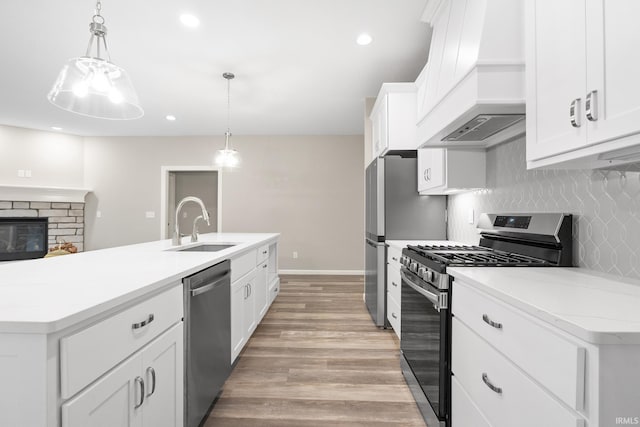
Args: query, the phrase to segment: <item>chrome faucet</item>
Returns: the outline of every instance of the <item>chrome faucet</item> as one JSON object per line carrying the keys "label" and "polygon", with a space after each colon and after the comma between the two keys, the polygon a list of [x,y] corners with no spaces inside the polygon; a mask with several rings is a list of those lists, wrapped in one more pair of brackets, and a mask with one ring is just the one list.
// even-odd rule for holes
{"label": "chrome faucet", "polygon": [[203,219],[203,217],[201,214],[194,219],[192,230],[191,239],[191,243],[199,241],[198,240],[198,231],[197,224],[199,220]]}
{"label": "chrome faucet", "polygon": [[[179,214],[184,204],[191,201],[199,204],[202,210],[202,218],[206,221],[207,225],[210,225],[209,215],[204,204],[201,199],[193,196],[187,196],[181,200],[178,204],[176,209],[175,220],[175,226],[172,241],[173,246],[177,246],[181,244],[181,238],[179,230]],[[195,227],[195,221],[194,224]]]}

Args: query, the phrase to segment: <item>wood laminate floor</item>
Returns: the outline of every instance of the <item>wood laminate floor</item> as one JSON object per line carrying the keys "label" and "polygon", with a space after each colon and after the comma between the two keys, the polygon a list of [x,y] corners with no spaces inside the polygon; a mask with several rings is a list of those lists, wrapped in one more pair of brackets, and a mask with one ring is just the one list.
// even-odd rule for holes
{"label": "wood laminate floor", "polygon": [[375,327],[362,300],[363,286],[362,278],[357,276],[281,276],[281,289],[279,295],[247,344],[221,395],[204,427],[303,426],[407,426],[426,427],[403,377],[399,365],[399,342],[392,330],[382,330]]}

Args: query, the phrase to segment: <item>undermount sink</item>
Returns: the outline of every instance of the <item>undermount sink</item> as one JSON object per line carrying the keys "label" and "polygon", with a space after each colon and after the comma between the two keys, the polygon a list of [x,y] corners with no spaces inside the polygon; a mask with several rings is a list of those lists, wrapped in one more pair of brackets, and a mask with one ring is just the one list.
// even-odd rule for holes
{"label": "undermount sink", "polygon": [[215,252],[230,248],[235,246],[238,244],[226,244],[206,243],[202,243],[197,245],[182,247],[184,248],[179,248],[175,249],[176,251],[193,252]]}

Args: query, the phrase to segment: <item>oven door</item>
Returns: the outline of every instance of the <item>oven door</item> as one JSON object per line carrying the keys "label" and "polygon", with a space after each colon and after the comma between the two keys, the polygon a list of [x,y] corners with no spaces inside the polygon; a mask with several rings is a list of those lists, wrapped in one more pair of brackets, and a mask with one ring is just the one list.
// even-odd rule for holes
{"label": "oven door", "polygon": [[[403,266],[401,272],[402,279],[401,292],[401,350],[408,369],[402,370],[410,386],[412,382],[419,387],[412,387],[412,392],[421,391],[424,396],[416,395],[416,401],[428,425],[447,425],[450,403],[450,312],[448,308],[448,293],[435,287],[420,279]],[[420,405],[420,400],[424,401],[425,396],[429,405]]]}

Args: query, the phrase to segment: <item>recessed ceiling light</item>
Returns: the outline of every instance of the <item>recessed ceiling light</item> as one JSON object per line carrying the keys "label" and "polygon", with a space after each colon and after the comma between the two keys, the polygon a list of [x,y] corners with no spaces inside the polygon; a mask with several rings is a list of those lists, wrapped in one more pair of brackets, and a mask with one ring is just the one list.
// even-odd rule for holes
{"label": "recessed ceiling light", "polygon": [[184,25],[191,28],[195,28],[199,26],[200,22],[200,20],[195,16],[191,14],[183,14],[180,16],[180,20],[182,23]]}
{"label": "recessed ceiling light", "polygon": [[177,118],[173,115],[167,115],[166,118],[166,120],[171,121],[175,121],[176,119]]}
{"label": "recessed ceiling light", "polygon": [[61,127],[53,126],[50,128],[57,131],[63,130],[62,129]]}
{"label": "recessed ceiling light", "polygon": [[358,45],[362,45],[362,46],[370,44],[372,42],[372,38],[369,34],[365,33],[361,33],[357,38],[356,41]]}

